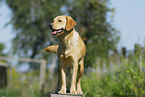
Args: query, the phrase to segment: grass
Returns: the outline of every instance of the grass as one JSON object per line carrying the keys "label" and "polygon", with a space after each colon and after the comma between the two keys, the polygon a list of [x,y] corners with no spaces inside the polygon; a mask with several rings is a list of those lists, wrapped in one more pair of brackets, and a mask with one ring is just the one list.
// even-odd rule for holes
{"label": "grass", "polygon": [[0,90],[0,97],[21,97],[21,95],[19,91],[16,91],[12,89],[6,90],[8,89],[2,89],[4,90]]}
{"label": "grass", "polygon": [[[145,56],[141,55],[142,56],[134,56],[130,58],[126,59],[122,57],[119,57],[119,65],[115,56],[111,58],[112,62],[111,63],[107,60],[100,60],[100,62],[96,62],[94,65],[94,68],[97,68],[99,65],[99,72],[97,71],[85,72],[87,73],[83,75],[82,80],[82,88],[84,93],[83,97],[145,97],[145,64],[144,59],[145,61]],[[15,75],[12,81],[12,87],[7,89],[0,90],[0,97],[4,96],[5,97],[48,97],[48,93],[47,95],[42,95],[38,90],[38,81],[35,80],[34,82],[28,81],[27,80],[20,83],[20,81],[14,79],[16,79],[20,77],[15,71]],[[45,92],[51,91],[52,93],[54,89],[55,89],[57,81],[55,80],[57,79],[55,75],[55,77],[52,81],[49,80],[46,82],[50,84],[48,85],[46,85],[46,90]],[[110,64],[114,65],[112,66],[112,68]],[[48,87],[53,86],[50,88]],[[106,64],[106,66],[103,65]]]}
{"label": "grass", "polygon": [[[106,66],[106,68],[107,72],[103,72],[103,71],[99,73],[97,72],[91,72],[84,76],[83,75],[82,84],[83,82],[82,87],[83,91],[88,91],[85,97],[145,97],[145,74],[144,67],[145,69],[145,64],[142,59],[141,61],[140,58],[135,56],[135,57],[131,58],[133,59],[127,60],[123,58],[121,60],[120,66],[114,63],[113,67],[115,67],[115,69],[114,70]],[[96,86],[95,84],[96,82]]]}
{"label": "grass", "polygon": [[24,88],[19,88],[19,90],[17,89],[11,88],[13,89],[2,89],[0,92],[0,97],[46,97],[42,95],[38,90],[38,89],[31,86],[28,87],[30,88],[26,88],[22,87]]}

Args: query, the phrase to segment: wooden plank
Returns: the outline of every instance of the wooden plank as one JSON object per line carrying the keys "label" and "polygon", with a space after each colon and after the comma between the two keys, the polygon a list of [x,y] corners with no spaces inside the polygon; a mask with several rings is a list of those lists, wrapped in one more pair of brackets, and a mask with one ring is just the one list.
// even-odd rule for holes
{"label": "wooden plank", "polygon": [[40,70],[39,83],[39,89],[42,93],[43,91],[45,82],[46,70],[46,61],[42,59],[38,59],[26,58],[18,58],[6,57],[0,56],[0,60],[14,60],[18,61],[31,62],[40,63],[41,65],[40,66]]}
{"label": "wooden plank", "polygon": [[2,66],[0,66],[0,88],[3,88],[7,86],[7,68]]}
{"label": "wooden plank", "polygon": [[[45,79],[46,73],[46,61],[42,59],[38,59],[24,58],[18,58],[6,57],[0,56],[0,60],[14,60],[28,62],[32,62],[41,63],[40,67],[40,71],[39,82],[39,89],[42,93],[44,90]],[[62,97],[75,97],[71,95],[72,96],[59,96]],[[74,96],[77,97],[82,97],[80,96]],[[11,85],[11,84],[10,83],[10,85]],[[55,97],[55,96],[54,95],[54,97]]]}
{"label": "wooden plank", "polygon": [[44,89],[45,80],[46,72],[46,61],[44,59],[41,63],[40,67],[40,71],[39,84],[39,88],[42,93],[43,93]]}
{"label": "wooden plank", "polygon": [[51,97],[83,97],[80,95],[72,95],[68,93],[64,95],[60,94],[51,94]]}
{"label": "wooden plank", "polygon": [[0,61],[0,66],[7,67],[8,67],[8,64],[1,62]]}
{"label": "wooden plank", "polygon": [[0,56],[0,60],[14,60],[27,62],[33,62],[40,63],[44,60],[41,59],[37,59],[27,58],[18,58],[6,57]]}

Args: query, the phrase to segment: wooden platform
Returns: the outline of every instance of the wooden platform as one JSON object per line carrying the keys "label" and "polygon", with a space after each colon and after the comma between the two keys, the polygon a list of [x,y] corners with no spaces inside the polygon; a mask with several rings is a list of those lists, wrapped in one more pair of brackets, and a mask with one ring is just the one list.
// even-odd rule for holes
{"label": "wooden platform", "polygon": [[80,95],[72,95],[68,93],[63,95],[61,94],[51,94],[51,97],[83,97]]}

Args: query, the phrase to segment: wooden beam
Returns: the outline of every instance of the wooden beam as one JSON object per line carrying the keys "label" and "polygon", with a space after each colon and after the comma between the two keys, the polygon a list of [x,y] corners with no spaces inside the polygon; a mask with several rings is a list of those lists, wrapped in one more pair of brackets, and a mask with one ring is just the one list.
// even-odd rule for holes
{"label": "wooden beam", "polygon": [[7,67],[8,67],[8,64],[1,62],[0,61],[0,66]]}
{"label": "wooden beam", "polygon": [[39,82],[39,88],[42,93],[44,92],[44,87],[46,74],[46,61],[44,59],[41,63],[40,67],[40,71]]}
{"label": "wooden beam", "polygon": [[80,95],[72,95],[68,93],[64,95],[58,94],[51,94],[51,97],[83,97]]}
{"label": "wooden beam", "polygon": [[42,59],[38,59],[26,58],[18,58],[6,57],[0,56],[0,60],[14,60],[18,61],[31,62],[41,63],[43,60]]}
{"label": "wooden beam", "polygon": [[31,62],[40,63],[41,65],[40,66],[40,70],[39,83],[39,90],[43,92],[45,80],[46,70],[46,60],[40,59],[24,58],[18,58],[6,57],[0,56],[0,60],[13,60],[27,62]]}

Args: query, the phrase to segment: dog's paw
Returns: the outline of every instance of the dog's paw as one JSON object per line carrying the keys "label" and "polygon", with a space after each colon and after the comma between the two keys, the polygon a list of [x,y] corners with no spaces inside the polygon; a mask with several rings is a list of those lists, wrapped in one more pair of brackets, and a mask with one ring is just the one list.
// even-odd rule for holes
{"label": "dog's paw", "polygon": [[76,90],[70,90],[70,94],[74,94],[73,95],[77,94]]}
{"label": "dog's paw", "polygon": [[62,89],[57,93],[62,94],[66,94],[66,90]]}
{"label": "dog's paw", "polygon": [[83,92],[81,90],[77,90],[77,94],[82,95],[83,95]]}

